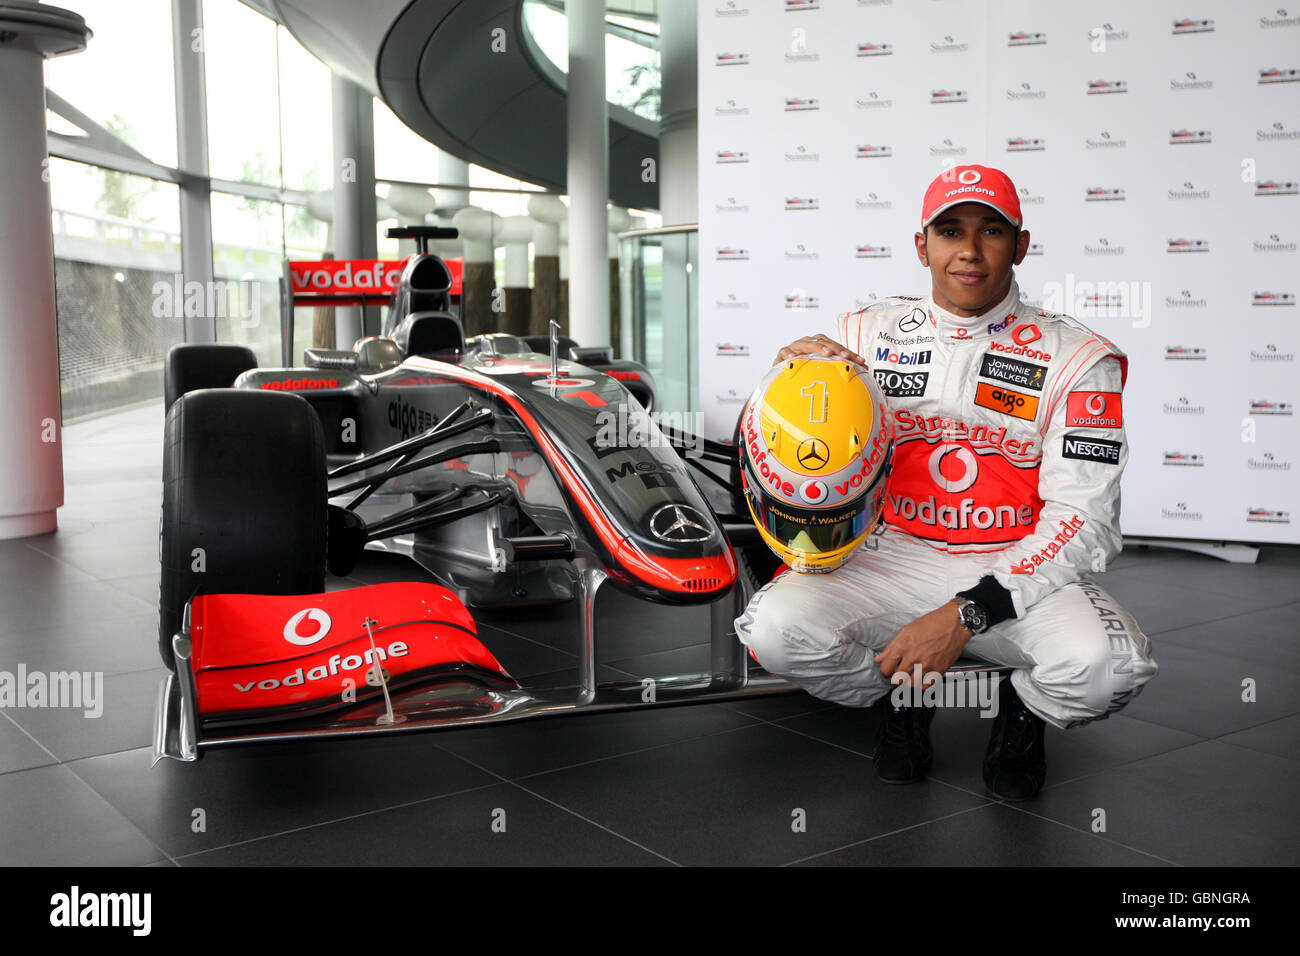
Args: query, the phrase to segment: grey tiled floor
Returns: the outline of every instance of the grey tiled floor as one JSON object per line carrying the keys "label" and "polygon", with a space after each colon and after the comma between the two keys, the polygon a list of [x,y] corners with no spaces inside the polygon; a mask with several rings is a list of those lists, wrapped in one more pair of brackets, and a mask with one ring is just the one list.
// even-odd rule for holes
{"label": "grey tiled floor", "polygon": [[[1048,729],[1049,781],[1038,801],[1005,805],[983,790],[979,769],[989,725],[970,710],[940,712],[934,726],[936,757],[931,779],[913,787],[882,786],[872,771],[875,714],[826,704],[804,695],[546,721],[382,740],[215,751],[193,766],[166,762],[150,770],[150,719],[158,679],[154,642],[162,411],[153,406],[69,427],[65,433],[66,503],[57,534],[0,543],[0,670],[87,670],[104,672],[104,716],[91,720],[75,710],[0,710],[0,863],[13,864],[584,863],[639,864],[1293,865],[1300,856],[1295,816],[1300,780],[1300,549],[1266,548],[1257,566],[1229,566],[1210,558],[1159,548],[1128,550],[1103,580],[1153,638],[1162,673],[1123,714],[1067,733]],[[610,591],[598,605],[604,678],[705,668],[708,608],[667,609],[643,604]],[[513,673],[563,681],[574,663],[576,613],[572,607],[479,616],[481,635]],[[1257,685],[1255,702],[1241,701],[1246,677]],[[1105,831],[1093,831],[1098,809],[1105,811]],[[392,573],[372,561],[369,574]]]}

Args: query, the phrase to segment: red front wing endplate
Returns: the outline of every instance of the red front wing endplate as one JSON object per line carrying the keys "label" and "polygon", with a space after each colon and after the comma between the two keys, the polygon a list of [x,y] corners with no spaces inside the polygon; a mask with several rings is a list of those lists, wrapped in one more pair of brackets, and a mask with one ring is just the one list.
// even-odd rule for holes
{"label": "red front wing endplate", "polygon": [[190,614],[190,669],[194,679],[198,718],[207,721],[287,719],[360,704],[382,694],[378,662],[390,693],[442,675],[471,672],[507,686],[518,686],[494,656],[478,640],[472,615],[450,591],[432,583],[389,583],[319,594],[297,595],[199,595],[192,600]]}

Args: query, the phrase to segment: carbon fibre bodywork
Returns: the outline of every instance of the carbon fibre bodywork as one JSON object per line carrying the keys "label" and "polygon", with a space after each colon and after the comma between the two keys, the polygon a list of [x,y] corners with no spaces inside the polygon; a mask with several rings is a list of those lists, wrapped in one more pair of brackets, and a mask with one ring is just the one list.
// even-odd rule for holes
{"label": "carbon fibre bodywork", "polygon": [[[735,579],[735,563],[724,532],[687,471],[687,466],[639,403],[612,377],[573,362],[562,362],[553,378],[549,358],[536,353],[498,354],[469,353],[444,359],[407,358],[394,367],[370,374],[344,369],[254,369],[237,378],[235,388],[291,391],[309,401],[322,422],[329,465],[335,468],[423,433],[464,403],[491,411],[491,424],[468,435],[467,453],[389,479],[357,512],[371,525],[386,514],[459,491],[458,498],[476,491],[502,495],[499,505],[455,522],[420,529],[376,544],[409,554],[471,607],[564,601],[573,596],[576,574],[564,559],[536,562],[513,578],[501,575],[509,561],[501,543],[525,535],[567,535],[604,568],[613,582],[645,599],[671,603],[707,603],[727,593]],[[369,479],[383,473],[378,466],[364,473]]]}

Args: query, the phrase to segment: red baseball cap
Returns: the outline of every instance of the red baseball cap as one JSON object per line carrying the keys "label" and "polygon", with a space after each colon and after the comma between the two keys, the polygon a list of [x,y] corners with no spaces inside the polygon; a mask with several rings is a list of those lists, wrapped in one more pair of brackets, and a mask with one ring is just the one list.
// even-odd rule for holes
{"label": "red baseball cap", "polygon": [[975,202],[989,206],[1018,228],[1022,226],[1022,213],[1016,188],[1008,176],[1000,170],[979,165],[961,165],[947,169],[932,181],[925,193],[922,210],[922,229],[930,224],[944,211],[960,203]]}

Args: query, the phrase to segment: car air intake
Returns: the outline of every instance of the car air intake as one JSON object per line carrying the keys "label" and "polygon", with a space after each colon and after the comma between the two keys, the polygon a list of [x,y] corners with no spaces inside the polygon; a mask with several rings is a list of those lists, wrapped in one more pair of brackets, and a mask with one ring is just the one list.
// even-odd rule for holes
{"label": "car air intake", "polygon": [[723,579],[716,577],[700,577],[685,580],[681,583],[686,590],[696,592],[705,592],[720,589],[723,585]]}

